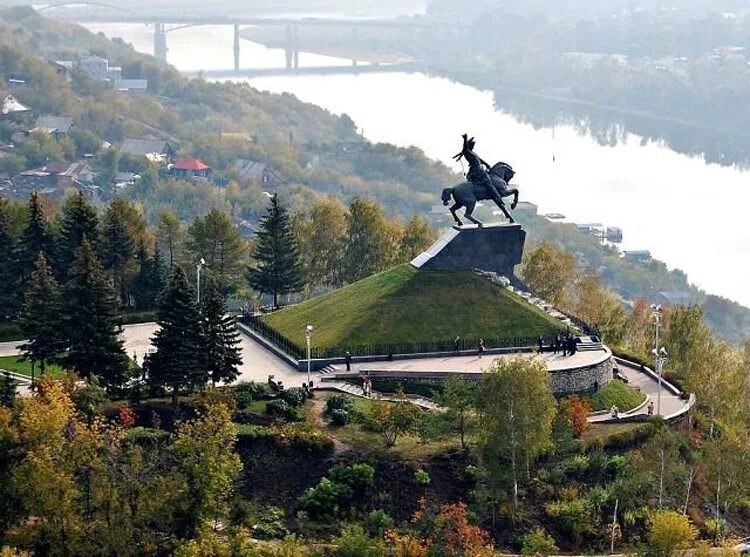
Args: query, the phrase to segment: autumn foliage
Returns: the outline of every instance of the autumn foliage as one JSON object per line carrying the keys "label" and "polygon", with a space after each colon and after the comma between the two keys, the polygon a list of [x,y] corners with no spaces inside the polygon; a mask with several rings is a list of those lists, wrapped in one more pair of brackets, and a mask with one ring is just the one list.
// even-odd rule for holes
{"label": "autumn foliage", "polygon": [[589,426],[588,417],[591,413],[592,409],[591,405],[588,400],[582,398],[576,395],[572,395],[568,400],[565,409],[575,434],[579,439]]}

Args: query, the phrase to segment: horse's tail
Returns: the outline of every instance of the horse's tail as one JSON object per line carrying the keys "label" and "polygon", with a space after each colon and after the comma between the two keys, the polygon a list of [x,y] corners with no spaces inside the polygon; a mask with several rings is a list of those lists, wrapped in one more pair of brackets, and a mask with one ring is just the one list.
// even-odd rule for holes
{"label": "horse's tail", "polygon": [[442,197],[443,205],[447,206],[450,202],[451,197],[454,191],[454,188],[450,187],[451,188],[447,188],[443,189],[442,193]]}

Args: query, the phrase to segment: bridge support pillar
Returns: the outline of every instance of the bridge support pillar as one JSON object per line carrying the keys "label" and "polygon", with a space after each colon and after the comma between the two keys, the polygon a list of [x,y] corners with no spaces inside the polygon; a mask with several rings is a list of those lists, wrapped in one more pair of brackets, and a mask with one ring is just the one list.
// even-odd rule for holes
{"label": "bridge support pillar", "polygon": [[166,28],[164,23],[155,23],[154,46],[154,56],[158,59],[165,61],[167,60],[167,51],[168,53]]}
{"label": "bridge support pillar", "polygon": [[234,70],[239,72],[240,66],[240,33],[239,24],[234,24],[234,41],[233,45],[234,63]]}
{"label": "bridge support pillar", "polygon": [[299,37],[298,26],[294,25],[287,25],[286,28],[285,47],[286,69],[290,71],[299,68]]}

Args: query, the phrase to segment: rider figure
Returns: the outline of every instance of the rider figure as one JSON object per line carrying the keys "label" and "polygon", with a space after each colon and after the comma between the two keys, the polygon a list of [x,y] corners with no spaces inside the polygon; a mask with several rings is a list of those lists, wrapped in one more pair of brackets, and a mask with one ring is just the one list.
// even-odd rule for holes
{"label": "rider figure", "polygon": [[499,192],[493,183],[487,171],[488,165],[477,155],[473,151],[475,144],[474,138],[469,139],[467,134],[463,134],[463,147],[461,152],[453,158],[459,161],[462,157],[466,159],[469,165],[469,170],[466,176],[468,181],[475,185],[475,187],[484,187],[492,198],[499,200],[503,203]]}

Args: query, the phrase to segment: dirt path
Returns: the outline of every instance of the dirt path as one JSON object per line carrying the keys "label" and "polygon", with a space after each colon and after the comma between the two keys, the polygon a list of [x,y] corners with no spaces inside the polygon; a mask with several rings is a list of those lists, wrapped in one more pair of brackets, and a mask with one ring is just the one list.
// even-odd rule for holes
{"label": "dirt path", "polygon": [[319,393],[312,399],[312,403],[308,413],[308,418],[310,422],[320,427],[325,431],[327,435],[334,443],[334,454],[338,455],[354,448],[349,444],[344,442],[334,433],[334,429],[329,426],[322,418],[323,413],[326,405],[326,399]]}

